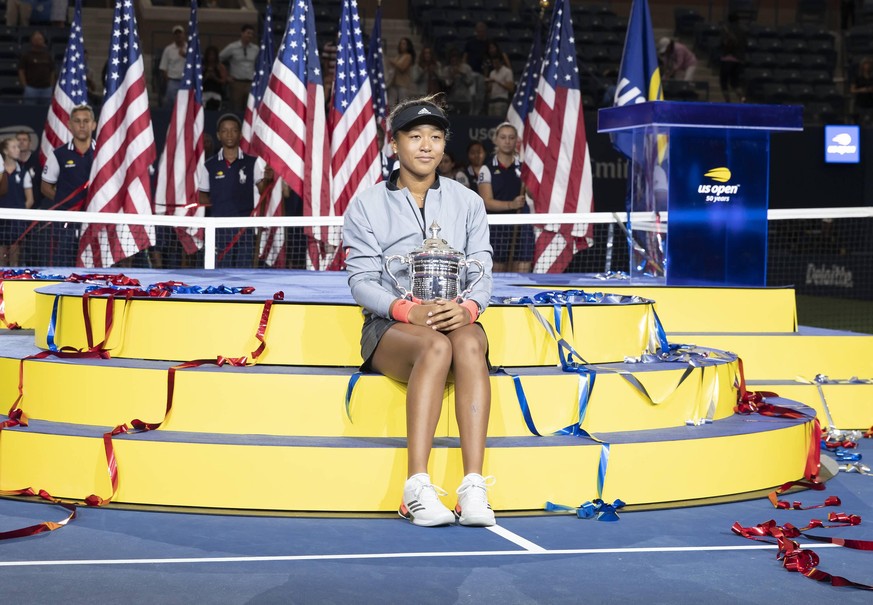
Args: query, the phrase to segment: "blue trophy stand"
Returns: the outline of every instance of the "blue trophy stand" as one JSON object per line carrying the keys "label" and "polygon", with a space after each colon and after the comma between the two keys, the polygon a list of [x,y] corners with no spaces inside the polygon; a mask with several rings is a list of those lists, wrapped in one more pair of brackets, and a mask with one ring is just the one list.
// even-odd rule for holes
{"label": "blue trophy stand", "polygon": [[802,106],[790,106],[655,101],[598,110],[598,131],[631,141],[633,152],[628,176],[630,180],[628,209],[637,219],[628,221],[631,278],[674,285],[715,286],[766,286],[770,133],[776,131],[802,131]]}

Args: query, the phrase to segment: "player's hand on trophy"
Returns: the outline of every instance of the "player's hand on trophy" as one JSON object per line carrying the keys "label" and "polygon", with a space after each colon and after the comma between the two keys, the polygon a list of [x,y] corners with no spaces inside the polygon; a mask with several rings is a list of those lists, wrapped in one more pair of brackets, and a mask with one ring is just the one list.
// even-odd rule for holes
{"label": "player's hand on trophy", "polygon": [[469,324],[471,319],[468,311],[459,305],[458,301],[450,300],[438,299],[431,305],[421,305],[424,307],[429,307],[426,325],[438,331],[445,332],[449,332],[465,325]]}

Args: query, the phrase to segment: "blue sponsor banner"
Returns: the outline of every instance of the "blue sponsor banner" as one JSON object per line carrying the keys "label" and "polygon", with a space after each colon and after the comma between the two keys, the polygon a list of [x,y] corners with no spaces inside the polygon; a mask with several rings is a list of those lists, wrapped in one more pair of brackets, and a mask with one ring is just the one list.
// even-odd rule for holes
{"label": "blue sponsor banner", "polygon": [[824,131],[824,157],[826,163],[848,163],[855,164],[860,162],[860,125],[826,125]]}

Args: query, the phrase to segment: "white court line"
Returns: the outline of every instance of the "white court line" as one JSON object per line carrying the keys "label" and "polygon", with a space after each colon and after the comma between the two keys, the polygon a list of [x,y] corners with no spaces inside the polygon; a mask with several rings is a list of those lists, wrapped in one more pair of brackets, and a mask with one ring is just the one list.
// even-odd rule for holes
{"label": "white court line", "polygon": [[[1,561],[0,567],[78,566],[87,565],[99,566],[116,565],[146,565],[230,563],[354,560],[475,557],[610,554],[680,553],[687,552],[764,550],[776,549],[775,545],[760,545],[728,546],[623,548],[540,550],[428,552],[343,554],[230,557],[139,559],[108,559],[25,561]],[[840,548],[840,545],[825,543],[804,544],[802,547],[831,548]]]}
{"label": "white court line", "polygon": [[496,525],[486,528],[491,532],[513,543],[527,551],[536,552],[545,552],[546,549],[498,525]]}

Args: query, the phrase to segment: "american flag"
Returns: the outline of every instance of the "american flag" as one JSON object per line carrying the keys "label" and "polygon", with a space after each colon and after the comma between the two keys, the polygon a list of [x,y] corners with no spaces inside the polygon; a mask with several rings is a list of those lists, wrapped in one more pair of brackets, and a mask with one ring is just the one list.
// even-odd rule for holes
{"label": "american flag", "polygon": [[378,124],[382,129],[384,136],[383,146],[387,146],[390,141],[390,133],[387,126],[388,107],[387,98],[387,90],[385,82],[384,57],[382,45],[381,24],[381,2],[377,7],[373,27],[369,41],[366,62],[369,68],[369,76],[373,105]]}
{"label": "american flag", "polygon": [[[92,168],[86,210],[92,212],[135,214],[152,214],[152,203],[149,169],[157,157],[149,108],[142,56],[132,0],[116,0],[115,4],[104,99],[99,121],[95,156]],[[85,226],[80,241],[79,264],[86,267],[110,266],[154,244],[154,226],[89,224]]]}
{"label": "american flag", "polygon": [[263,98],[273,65],[274,59],[272,13],[272,3],[268,2],[266,6],[260,47],[250,92],[247,101],[242,128],[242,135],[240,146],[244,153],[252,153],[250,148],[252,137],[253,124],[257,115],[257,110]]}
{"label": "american flag", "polygon": [[[181,85],[176,98],[163,152],[159,163],[155,196],[156,213],[190,216],[203,216],[204,210],[199,204],[199,174],[204,161],[204,115],[202,97],[202,70],[200,44],[197,23],[197,0],[192,0],[188,25],[186,64],[183,73]],[[203,246],[203,230],[178,227],[176,232],[186,253],[193,254]]]}
{"label": "american flag", "polygon": [[378,136],[369,77],[356,0],[344,0],[340,21],[337,61],[333,98],[328,119],[331,147],[331,188],[335,215],[342,215],[352,198],[381,179],[381,164],[377,140]]}
{"label": "american flag", "polygon": [[[546,50],[532,110],[528,117],[522,179],[534,202],[536,213],[563,213],[590,212],[593,201],[592,174],[584,121],[574,38],[568,0],[558,0],[554,7]],[[563,272],[571,261],[575,252],[590,246],[590,224],[563,225],[549,224],[537,230],[534,258],[534,272]]]}
{"label": "american flag", "polygon": [[39,156],[40,164],[44,165],[47,158],[54,149],[70,141],[72,137],[68,124],[71,110],[78,105],[86,104],[88,100],[86,79],[87,71],[85,61],[81,19],[81,0],[76,0],[73,19],[68,42],[60,72],[48,112],[41,140]]}
{"label": "american flag", "polygon": [[[303,201],[304,214],[310,216],[328,216],[332,214],[328,173],[329,152],[327,137],[323,80],[318,54],[313,11],[310,0],[298,0],[292,3],[287,26],[253,127],[252,150],[263,158]],[[321,270],[326,257],[327,228],[306,230],[310,240],[308,266]]]}
{"label": "american flag", "polygon": [[[251,89],[248,97],[242,129],[242,137],[240,145],[244,153],[254,153],[251,147],[253,125],[265,93],[274,61],[272,13],[272,5],[269,1],[266,6],[261,42]],[[285,267],[285,228],[268,228],[261,230],[259,241],[259,257],[270,266],[281,268]],[[260,194],[256,194],[259,198],[258,210],[266,216],[283,216],[284,212],[282,191],[283,187],[282,179],[277,178]]]}
{"label": "american flag", "polygon": [[528,115],[532,110],[542,68],[543,52],[539,21],[538,19],[534,37],[534,41],[518,85],[507,113],[507,119],[517,130],[520,143],[523,147]]}

